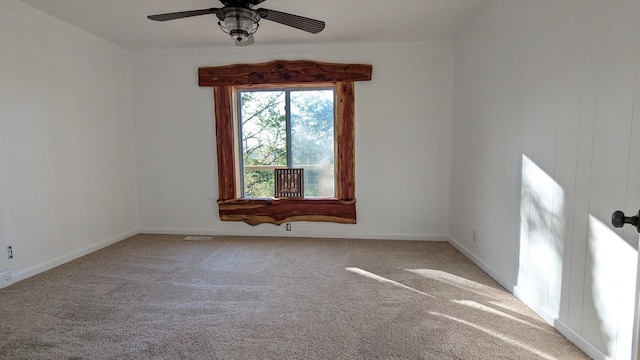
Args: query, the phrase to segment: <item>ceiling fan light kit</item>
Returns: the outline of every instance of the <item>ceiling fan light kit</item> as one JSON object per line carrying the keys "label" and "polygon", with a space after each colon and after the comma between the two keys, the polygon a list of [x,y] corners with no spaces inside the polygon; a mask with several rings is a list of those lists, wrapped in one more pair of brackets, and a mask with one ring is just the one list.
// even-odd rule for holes
{"label": "ceiling fan light kit", "polygon": [[222,31],[230,35],[235,41],[236,46],[244,46],[254,44],[253,34],[258,30],[260,20],[265,19],[308,32],[313,34],[317,34],[325,28],[325,22],[301,16],[263,8],[255,10],[252,8],[266,0],[219,0],[225,6],[221,8],[214,8],[167,13],[147,16],[150,20],[159,21],[165,21],[203,15],[215,14],[219,20],[218,24]]}
{"label": "ceiling fan light kit", "polygon": [[227,7],[217,11],[217,15],[220,20],[218,23],[223,32],[228,34],[238,43],[249,41],[251,36],[258,30],[260,17],[257,12],[251,9],[239,7]]}

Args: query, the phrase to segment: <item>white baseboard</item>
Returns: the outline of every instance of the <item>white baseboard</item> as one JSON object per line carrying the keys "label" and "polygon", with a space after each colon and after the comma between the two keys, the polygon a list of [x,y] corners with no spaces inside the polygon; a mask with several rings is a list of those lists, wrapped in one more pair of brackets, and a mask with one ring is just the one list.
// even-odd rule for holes
{"label": "white baseboard", "polygon": [[13,274],[12,278],[12,282],[17,282],[51,269],[80,257],[91,253],[135,235],[139,233],[136,229],[135,231],[130,231],[105,240],[101,242],[71,253],[51,260],[22,271]]}
{"label": "white baseboard", "polygon": [[479,258],[472,252],[455,240],[449,237],[448,242],[473,262],[489,275],[508,291],[517,296],[514,292],[515,285],[492,269],[492,268]]}
{"label": "white baseboard", "polygon": [[588,341],[559,319],[553,323],[554,328],[584,352],[590,357],[595,360],[607,360],[612,359],[609,357]]}
{"label": "white baseboard", "polygon": [[565,337],[593,359],[598,360],[602,360],[609,359],[606,355],[595,346],[555,316],[549,313],[547,309],[536,302],[529,298],[529,296],[510,281],[503,277],[467,248],[452,238],[449,238],[449,243],[462,253],[495,280],[508,291],[530,308]]}
{"label": "white baseboard", "polygon": [[425,235],[403,234],[379,234],[357,233],[332,232],[310,231],[285,231],[283,225],[282,230],[278,227],[273,230],[256,232],[255,230],[251,231],[231,231],[211,230],[180,228],[146,228],[140,229],[139,233],[156,234],[186,235],[231,236],[279,237],[296,237],[319,238],[354,239],[387,240],[426,241],[431,241],[446,242],[451,239],[445,235]]}

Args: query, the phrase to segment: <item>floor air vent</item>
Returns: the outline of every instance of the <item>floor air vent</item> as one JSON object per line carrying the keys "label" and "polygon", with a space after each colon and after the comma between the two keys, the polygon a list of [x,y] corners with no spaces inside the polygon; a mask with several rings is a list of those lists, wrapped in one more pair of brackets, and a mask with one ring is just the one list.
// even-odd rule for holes
{"label": "floor air vent", "polygon": [[183,239],[186,240],[204,241],[207,241],[212,239],[212,237],[206,236],[187,236]]}

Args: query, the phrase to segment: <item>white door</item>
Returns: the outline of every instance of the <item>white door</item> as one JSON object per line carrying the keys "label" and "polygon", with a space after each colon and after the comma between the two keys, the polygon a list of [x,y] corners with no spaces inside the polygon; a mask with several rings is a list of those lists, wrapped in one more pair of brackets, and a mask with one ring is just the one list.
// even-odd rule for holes
{"label": "white door", "polygon": [[[0,153],[0,288],[6,287],[11,284],[11,273],[9,269],[8,256],[6,245],[5,232],[3,213],[4,201],[5,200],[3,190],[5,189],[3,180],[4,180],[3,174],[5,174],[2,161],[3,161],[2,153]],[[1,152],[1,146],[0,149]]]}
{"label": "white door", "polygon": [[[8,261],[7,259],[8,255],[6,251],[5,235],[4,233],[3,226],[2,209],[0,205],[0,289],[11,284],[11,274],[8,267]],[[0,203],[1,205],[1,193],[0,195]]]}
{"label": "white door", "polygon": [[[634,330],[632,355],[632,359],[640,360],[640,350],[639,352],[640,342],[640,256],[638,256],[637,280],[636,289],[636,303],[634,315]],[[640,238],[639,243],[640,245]]]}
{"label": "white door", "polygon": [[[632,359],[640,360],[640,255],[639,253],[638,260],[637,274],[635,310],[634,315],[634,330],[632,355]],[[640,238],[639,240],[639,249],[640,247]]]}
{"label": "white door", "polygon": [[[633,341],[632,346],[632,359],[640,360],[640,255],[639,253],[637,266],[636,287],[634,317]],[[617,228],[620,228],[627,224],[635,226],[639,234],[639,248],[640,246],[640,210],[636,216],[626,217],[622,211],[615,211],[612,215],[612,225]]]}

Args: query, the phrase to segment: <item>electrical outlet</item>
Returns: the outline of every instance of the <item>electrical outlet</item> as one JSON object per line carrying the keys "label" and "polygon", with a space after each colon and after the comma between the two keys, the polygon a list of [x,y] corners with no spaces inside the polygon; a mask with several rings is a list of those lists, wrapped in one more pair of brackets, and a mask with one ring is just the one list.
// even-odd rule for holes
{"label": "electrical outlet", "polygon": [[291,231],[291,225],[292,224],[288,223],[286,225],[286,231]]}
{"label": "electrical outlet", "polygon": [[474,228],[472,236],[472,241],[475,243],[477,239],[476,235],[476,231]]}
{"label": "electrical outlet", "polygon": [[7,250],[8,258],[11,259],[13,258],[13,255],[12,246],[7,246]]}

